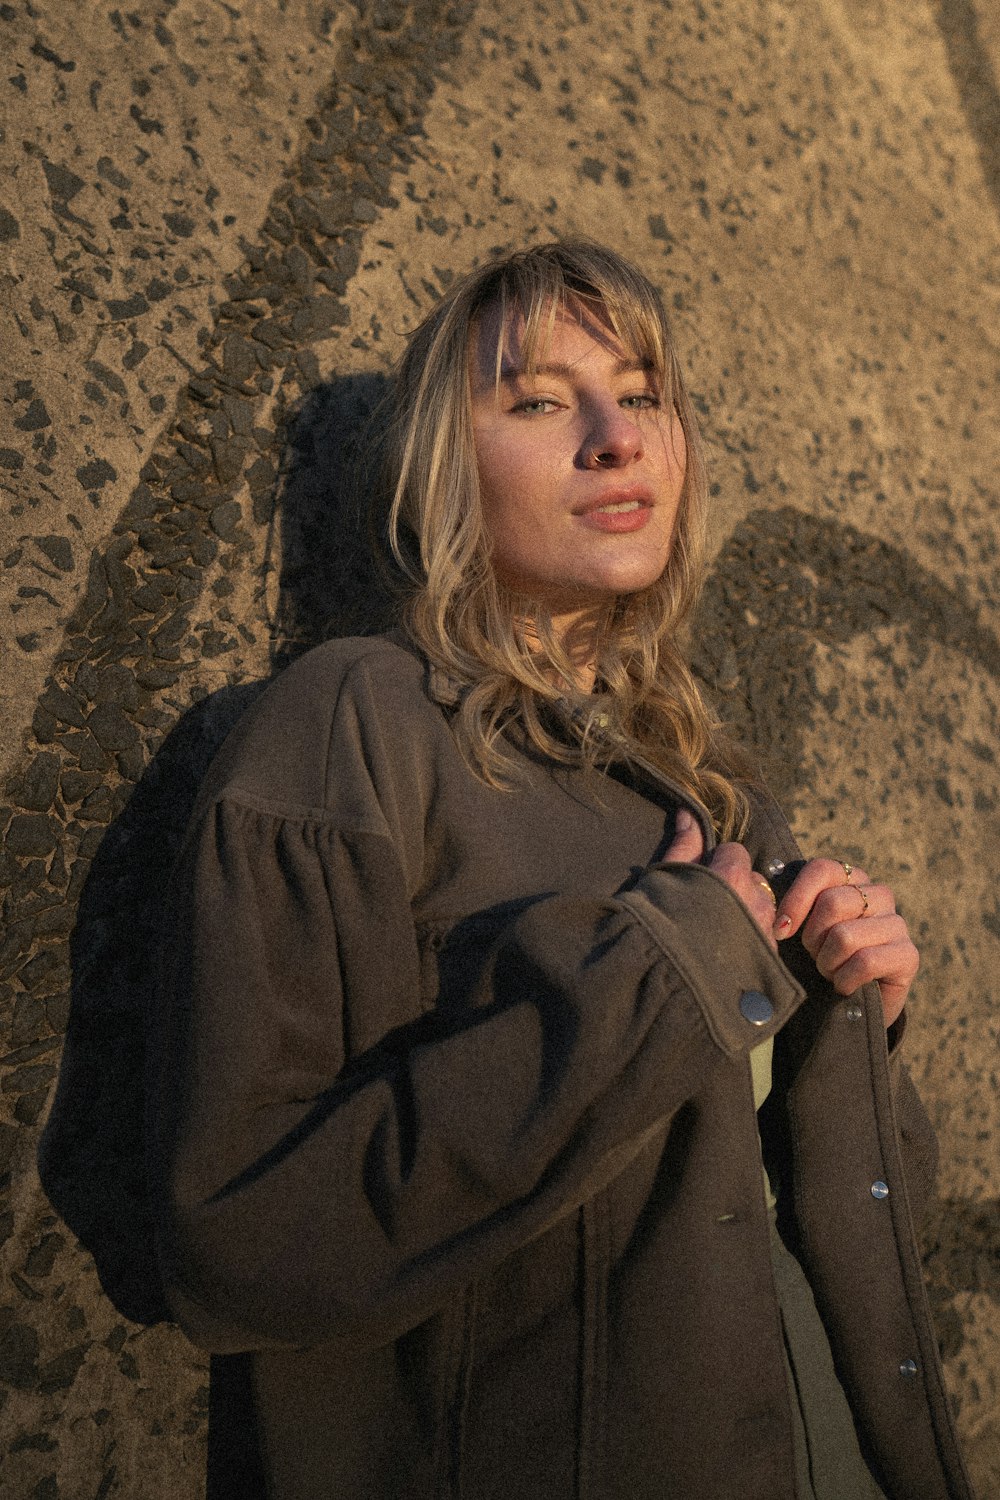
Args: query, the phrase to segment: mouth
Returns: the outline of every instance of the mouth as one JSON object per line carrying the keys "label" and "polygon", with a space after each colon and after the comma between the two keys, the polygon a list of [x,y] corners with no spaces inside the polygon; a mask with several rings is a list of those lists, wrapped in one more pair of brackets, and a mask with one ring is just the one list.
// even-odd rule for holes
{"label": "mouth", "polygon": [[594,508],[594,513],[601,514],[620,514],[639,510],[643,508],[644,502],[637,500],[631,500],[608,502]]}
{"label": "mouth", "polygon": [[651,508],[653,504],[653,495],[645,486],[633,484],[596,497],[593,502],[581,508],[580,515],[620,515]]}
{"label": "mouth", "polygon": [[578,524],[591,530],[613,534],[635,532],[645,527],[650,521],[654,513],[654,495],[643,485],[631,485],[595,496],[593,501],[580,509],[577,513]]}

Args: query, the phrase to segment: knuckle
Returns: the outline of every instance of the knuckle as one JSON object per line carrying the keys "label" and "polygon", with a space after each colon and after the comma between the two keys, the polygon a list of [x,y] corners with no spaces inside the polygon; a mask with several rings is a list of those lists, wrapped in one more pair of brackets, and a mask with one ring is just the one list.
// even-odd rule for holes
{"label": "knuckle", "polygon": [[864,953],[856,953],[837,969],[835,985],[839,993],[849,995],[876,976],[870,970],[870,964]]}
{"label": "knuckle", "polygon": [[740,845],[733,843],[726,843],[718,846],[712,858],[712,864],[726,871],[731,871],[734,875],[744,873],[744,869],[749,870],[749,856]]}
{"label": "knuckle", "polygon": [[854,982],[855,987],[869,983],[881,977],[886,966],[878,959],[878,949],[867,949],[856,955],[852,961],[856,975]]}
{"label": "knuckle", "polygon": [[844,923],[831,928],[824,945],[824,950],[833,967],[838,967],[847,962],[855,953],[856,949],[850,934],[846,932]]}
{"label": "knuckle", "polygon": [[807,953],[817,962],[822,942],[822,932],[818,932],[814,924],[807,922],[800,934],[800,940]]}
{"label": "knuckle", "polygon": [[813,910],[816,917],[824,926],[832,926],[840,899],[838,888],[831,888],[827,887],[818,894],[813,906]]}

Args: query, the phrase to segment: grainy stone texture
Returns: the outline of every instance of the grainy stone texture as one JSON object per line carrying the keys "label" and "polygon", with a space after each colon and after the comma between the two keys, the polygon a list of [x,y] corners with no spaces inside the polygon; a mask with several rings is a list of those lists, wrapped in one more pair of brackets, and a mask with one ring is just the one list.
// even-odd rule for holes
{"label": "grainy stone texture", "polygon": [[[424,0],[332,7],[306,0],[142,0],[129,11],[22,0],[1,4],[0,262],[8,351],[0,379],[4,765],[0,987],[0,1222],[6,1307],[0,1310],[0,1406],[6,1492],[14,1496],[196,1497],[203,1485],[208,1363],[164,1322],[150,1251],[141,1157],[142,1024],[158,896],[201,772],[228,726],[275,666],[323,634],[377,626],[385,607],[365,550],[355,474],[370,442],[362,433],[403,335],[459,270],[496,249],[561,232],[590,232],[630,252],[663,287],[704,425],[713,477],[713,574],[691,639],[698,671],[728,717],[764,752],[807,849],[852,858],[893,882],[925,952],[910,1022],[910,1058],[942,1138],[941,1202],[927,1230],[927,1270],[950,1384],[981,1495],[1000,1493],[1000,1126],[997,1081],[998,567],[995,409],[1000,175],[1000,22],[986,0],[927,0],[890,8],[863,0],[644,0],[608,13],[574,0],[513,0],[502,8]],[[40,1127],[52,1109],[41,1162],[46,1199],[34,1168]]]}
{"label": "grainy stone texture", "polygon": [[[162,426],[199,362],[224,290],[224,276],[239,267],[247,238],[255,240],[282,169],[299,148],[303,124],[333,67],[335,8],[291,0],[246,0],[238,7],[197,0],[142,0],[130,7],[41,0],[36,4],[7,4],[0,10],[0,100],[7,131],[0,169],[0,302],[4,310],[6,355],[0,377],[0,479],[15,498],[0,512],[0,551],[9,598],[0,632],[7,667],[0,682],[0,711],[6,724],[27,724],[72,607],[85,588],[90,549],[108,534]],[[17,735],[4,736],[0,769],[7,769],[20,748]]]}

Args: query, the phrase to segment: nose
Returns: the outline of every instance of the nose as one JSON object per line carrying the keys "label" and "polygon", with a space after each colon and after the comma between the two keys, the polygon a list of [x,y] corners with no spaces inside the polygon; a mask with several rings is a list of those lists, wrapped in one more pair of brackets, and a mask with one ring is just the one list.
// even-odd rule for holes
{"label": "nose", "polygon": [[634,417],[615,402],[603,404],[593,412],[582,454],[585,468],[622,468],[643,456],[642,432]]}

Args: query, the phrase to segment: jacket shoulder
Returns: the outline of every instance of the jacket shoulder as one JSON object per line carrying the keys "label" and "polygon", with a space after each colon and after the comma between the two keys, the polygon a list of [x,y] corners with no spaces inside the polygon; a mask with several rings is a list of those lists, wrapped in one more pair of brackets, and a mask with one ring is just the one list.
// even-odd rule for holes
{"label": "jacket shoulder", "polygon": [[270,684],[260,703],[273,698],[283,711],[292,706],[329,702],[344,690],[369,682],[375,690],[384,689],[387,693],[407,691],[416,699],[426,697],[427,665],[414,649],[406,646],[400,636],[383,635],[334,639],[314,647],[299,657]]}
{"label": "jacket shoulder", "polygon": [[405,736],[411,756],[424,741],[448,729],[440,709],[427,692],[427,664],[414,652],[392,636],[337,639],[312,648],[279,674],[264,690],[232,731],[216,758],[203,788],[201,802],[226,795],[320,811],[326,806],[331,770],[342,779],[350,777],[352,764],[362,770],[394,736]]}

